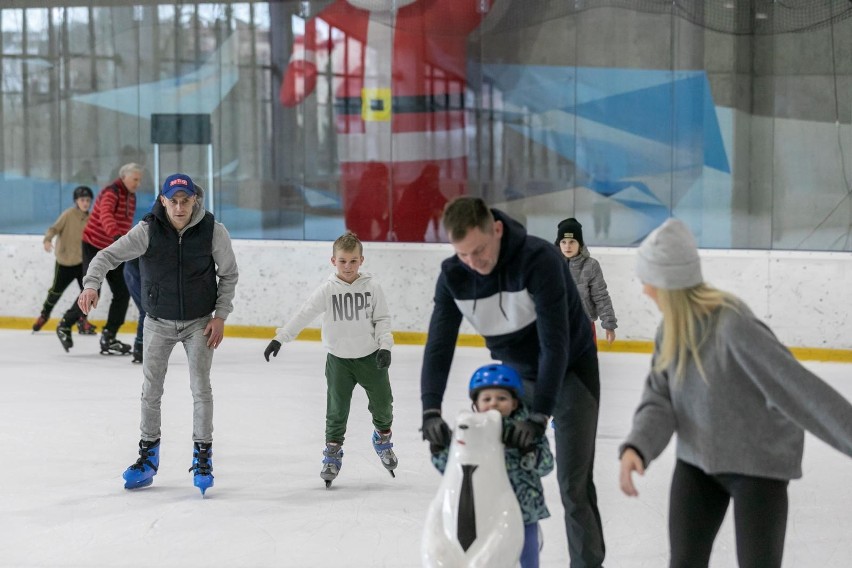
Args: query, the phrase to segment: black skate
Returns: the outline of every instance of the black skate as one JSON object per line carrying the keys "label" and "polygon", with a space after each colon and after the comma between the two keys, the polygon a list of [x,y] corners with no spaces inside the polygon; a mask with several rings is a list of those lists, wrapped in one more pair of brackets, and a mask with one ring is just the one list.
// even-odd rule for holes
{"label": "black skate", "polygon": [[86,316],[81,316],[78,320],[76,324],[80,335],[97,335],[97,327],[89,322]]}
{"label": "black skate", "polygon": [[137,338],[134,342],[132,353],[132,363],[137,364],[142,364],[143,360],[142,341],[141,343]]}
{"label": "black skate", "polygon": [[65,351],[69,352],[70,348],[73,347],[73,341],[71,335],[71,327],[63,322],[62,320],[58,325],[56,329],[56,333]]}
{"label": "black skate", "polygon": [[331,487],[331,483],[337,476],[342,466],[342,459],[343,455],[342,444],[335,442],[328,442],[323,452],[324,457],[323,462],[323,467],[319,476],[324,480],[327,489]]}
{"label": "black skate", "polygon": [[34,323],[33,322],[32,328],[33,332],[38,332],[45,325],[49,318],[43,311]]}
{"label": "black skate", "polygon": [[372,439],[373,446],[383,465],[393,478],[395,476],[394,470],[398,467],[398,460],[393,450],[393,443],[391,442],[392,432],[390,430],[382,433],[374,431]]}
{"label": "black skate", "polygon": [[114,333],[105,329],[102,334],[100,340],[100,353],[103,355],[128,355],[131,351],[131,346],[116,339]]}

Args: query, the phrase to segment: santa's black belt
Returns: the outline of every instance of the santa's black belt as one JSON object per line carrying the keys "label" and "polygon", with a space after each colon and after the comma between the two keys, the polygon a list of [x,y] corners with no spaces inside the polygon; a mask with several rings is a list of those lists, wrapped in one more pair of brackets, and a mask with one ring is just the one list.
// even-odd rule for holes
{"label": "santa's black belt", "polygon": [[[464,110],[464,98],[462,94],[447,94],[441,95],[395,96],[391,98],[392,113],[426,113]],[[362,97],[336,97],[334,105],[336,113],[344,115],[361,115],[363,103]],[[368,100],[370,112],[381,112],[386,110],[387,99],[381,98],[372,98]]]}

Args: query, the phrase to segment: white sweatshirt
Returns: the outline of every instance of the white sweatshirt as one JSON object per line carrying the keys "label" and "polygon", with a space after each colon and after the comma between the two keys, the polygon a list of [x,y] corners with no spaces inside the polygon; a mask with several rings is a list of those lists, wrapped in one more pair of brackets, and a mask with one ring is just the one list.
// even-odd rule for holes
{"label": "white sweatshirt", "polygon": [[391,349],[393,342],[390,316],[383,291],[369,273],[363,273],[351,284],[344,282],[334,272],[323,284],[316,289],[293,317],[282,327],[277,329],[275,339],[282,343],[292,342],[302,330],[323,313],[321,336],[323,345],[329,353],[339,358],[354,359],[369,355],[379,349]]}

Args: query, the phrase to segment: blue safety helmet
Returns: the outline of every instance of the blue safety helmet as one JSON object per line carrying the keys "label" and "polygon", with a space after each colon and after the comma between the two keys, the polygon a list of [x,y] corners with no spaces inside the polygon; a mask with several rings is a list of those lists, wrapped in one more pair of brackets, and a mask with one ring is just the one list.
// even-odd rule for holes
{"label": "blue safety helmet", "polygon": [[521,399],[524,393],[522,380],[519,374],[512,368],[506,365],[500,364],[490,364],[478,368],[472,375],[469,385],[469,393],[471,400],[475,401],[477,396],[478,392],[484,388],[501,388],[510,391],[517,399]]}

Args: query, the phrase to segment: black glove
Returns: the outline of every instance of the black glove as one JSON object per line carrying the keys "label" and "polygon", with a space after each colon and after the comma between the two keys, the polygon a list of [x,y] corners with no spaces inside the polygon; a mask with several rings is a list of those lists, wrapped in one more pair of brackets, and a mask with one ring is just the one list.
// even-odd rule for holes
{"label": "black glove", "polygon": [[505,446],[520,449],[522,454],[534,449],[545,432],[548,419],[546,415],[539,413],[533,413],[525,420],[512,423],[506,430],[503,437]]}
{"label": "black glove", "polygon": [[379,349],[376,354],[376,364],[378,369],[386,369],[390,366],[391,362],[391,352],[386,349]]}
{"label": "black glove", "polygon": [[449,427],[446,422],[442,419],[440,410],[436,409],[430,409],[423,412],[423,421],[421,430],[423,439],[429,441],[430,445],[430,449],[433,453],[449,446],[451,439],[451,433]]}
{"label": "black glove", "polygon": [[432,456],[436,456],[442,452],[443,451],[447,449],[446,447],[438,446],[440,445],[432,444],[430,442],[430,452]]}
{"label": "black glove", "polygon": [[268,363],[270,359],[270,353],[273,357],[277,357],[277,356],[282,345],[279,341],[275,340],[271,340],[264,352],[264,357]]}

